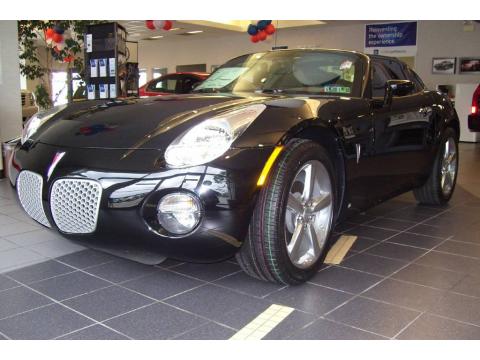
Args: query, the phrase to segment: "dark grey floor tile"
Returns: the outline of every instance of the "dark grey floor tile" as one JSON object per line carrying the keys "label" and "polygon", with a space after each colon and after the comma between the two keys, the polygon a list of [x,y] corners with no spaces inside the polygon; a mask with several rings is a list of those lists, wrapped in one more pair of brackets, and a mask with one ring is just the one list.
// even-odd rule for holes
{"label": "dark grey floor tile", "polygon": [[186,291],[194,288],[204,283],[198,280],[189,278],[169,271],[161,270],[148,275],[122,283],[123,286],[153,298],[160,300]]}
{"label": "dark grey floor tile", "polygon": [[354,215],[346,219],[346,221],[357,224],[361,224],[372,221],[373,220],[377,218],[376,216],[365,214],[367,213],[361,213]]}
{"label": "dark grey floor tile", "polygon": [[180,265],[184,263],[176,260],[166,258],[162,263],[155,265],[156,267],[163,268],[173,268]]}
{"label": "dark grey floor tile", "polygon": [[334,229],[334,232],[338,233],[342,233],[349,230],[350,229],[357,226],[358,224],[351,222],[346,221],[336,225]]}
{"label": "dark grey floor tile", "polygon": [[235,330],[219,324],[213,322],[209,322],[206,324],[202,325],[179,336],[174,338],[177,340],[226,340],[235,334]]}
{"label": "dark grey floor tile", "polygon": [[380,218],[368,223],[368,226],[377,227],[395,231],[402,231],[415,225],[415,223],[410,221],[385,218]]}
{"label": "dark grey floor tile", "polygon": [[366,253],[386,257],[398,260],[402,260],[410,262],[417,258],[426,253],[426,250],[408,246],[394,244],[392,243],[381,243],[367,250]]}
{"label": "dark grey floor tile", "polygon": [[289,339],[302,340],[361,340],[382,339],[386,338],[361,330],[357,329],[325,319],[318,319],[313,323],[290,336]]}
{"label": "dark grey floor tile", "polygon": [[58,339],[65,340],[126,340],[129,338],[121,334],[101,325],[94,325],[61,337]]}
{"label": "dark grey floor tile", "polygon": [[[15,223],[2,225],[0,228],[0,237],[6,237],[10,235],[12,235],[24,233],[31,231],[37,230],[40,228],[37,226],[21,222],[17,222]],[[1,212],[2,208],[0,208]]]}
{"label": "dark grey floor tile", "polygon": [[156,303],[113,319],[106,322],[106,325],[134,339],[170,339],[189,330],[197,327],[207,322],[207,321],[199,317],[160,303]]}
{"label": "dark grey floor tile", "polygon": [[19,286],[20,285],[16,282],[2,275],[0,275],[0,291],[6,290],[11,288]]}
{"label": "dark grey floor tile", "polygon": [[117,260],[104,264],[88,268],[85,271],[91,274],[112,282],[117,283],[126,281],[143,276],[147,275],[160,270],[154,266],[146,265],[135,262],[128,260],[121,259],[117,259]]}
{"label": "dark grey floor tile", "polygon": [[317,273],[310,281],[315,284],[324,286],[349,292],[356,294],[363,291],[382,279],[382,277],[365,273],[350,269],[334,266],[332,266]]}
{"label": "dark grey floor tile", "polygon": [[58,304],[52,304],[52,305],[33,310],[7,319],[0,320],[0,331],[6,335],[13,339],[52,339],[62,335],[87,326],[93,322],[90,320]]}
{"label": "dark grey floor tile", "polygon": [[240,271],[240,267],[237,265],[230,262],[225,261],[220,263],[208,264],[184,263],[184,264],[177,266],[172,269],[173,271],[193,277],[201,280],[208,281],[214,281],[220,278],[234,273]]}
{"label": "dark grey floor tile", "polygon": [[411,207],[413,208],[403,209],[391,212],[386,215],[386,217],[394,219],[416,222],[424,221],[436,215],[434,213],[425,210],[421,208]]}
{"label": "dark grey floor tile", "polygon": [[379,284],[362,294],[362,296],[389,303],[410,308],[415,310],[424,311],[428,310],[444,293],[446,291],[434,289],[424,286],[391,279],[386,279]]}
{"label": "dark grey floor tile", "polygon": [[382,276],[387,276],[398,270],[407,264],[408,262],[381,257],[364,253],[360,253],[353,256],[345,260],[341,264],[341,266],[371,273],[376,274]]}
{"label": "dark grey floor tile", "polygon": [[268,282],[258,280],[251,277],[247,275],[243,272],[239,272],[232,275],[222,278],[214,283],[231,289],[237,291],[251,295],[261,297],[280,289],[285,286]]}
{"label": "dark grey floor tile", "polygon": [[359,252],[364,250],[374,245],[378,244],[377,240],[370,239],[362,237],[358,237],[350,249],[350,251],[355,252]]}
{"label": "dark grey floor tile", "polygon": [[7,340],[7,338],[0,334],[0,340]]}
{"label": "dark grey floor tile", "polygon": [[266,297],[267,300],[273,303],[289,306],[303,311],[319,315],[322,315],[344,302],[352,297],[352,295],[346,293],[307,283],[299,286],[289,287],[274,293]]}
{"label": "dark grey floor tile", "polygon": [[474,296],[480,298],[480,274],[475,274],[474,276],[470,275],[468,275],[455,285],[451,290],[452,292],[456,292],[467,295]]}
{"label": "dark grey floor tile", "polygon": [[28,246],[59,239],[63,239],[59,233],[49,229],[42,228],[37,230],[25,233],[13,235],[6,237],[9,241],[13,242],[20,246]]}
{"label": "dark grey floor tile", "polygon": [[442,316],[461,321],[477,325],[480,325],[480,299],[459,294],[451,293],[447,293],[442,297],[441,297],[429,311],[431,313]]}
{"label": "dark grey floor tile", "polygon": [[262,302],[262,300],[227,289],[212,285],[205,285],[190,291],[180,294],[165,301],[174,306],[188,311],[208,318],[214,320],[219,320],[227,314],[232,311],[239,308],[247,307],[257,302]]}
{"label": "dark grey floor tile", "polygon": [[27,284],[63,274],[74,271],[74,268],[71,267],[58,262],[54,260],[50,260],[45,262],[33,265],[20,269],[9,272],[7,275],[16,280],[25,284]]}
{"label": "dark grey floor tile", "polygon": [[407,265],[407,267],[392,275],[393,278],[436,288],[446,290],[451,289],[456,284],[465,276],[464,274],[447,270],[414,264]]}
{"label": "dark grey floor tile", "polygon": [[380,240],[378,241],[384,240],[398,233],[398,231],[395,231],[378,228],[372,227],[365,225],[360,225],[353,228],[348,231],[349,234],[369,238],[375,240]]}
{"label": "dark grey floor tile", "polygon": [[5,239],[0,238],[0,252],[3,251],[17,248],[18,246],[18,245]]}
{"label": "dark grey floor tile", "polygon": [[331,313],[327,317],[340,322],[384,336],[391,337],[395,335],[417,316],[421,313],[396,306],[358,297]]}
{"label": "dark grey floor tile", "polygon": [[294,310],[282,321],[267,334],[263,339],[266,340],[282,340],[289,339],[291,335],[297,332],[303,328],[317,319],[317,316],[312,316],[312,314],[306,313],[296,310]]}
{"label": "dark grey floor tile", "polygon": [[78,311],[98,321],[102,321],[138,308],[151,303],[155,301],[153,300],[125,289],[115,286],[103,289],[65,301],[64,304],[69,307]]}
{"label": "dark grey floor tile", "polygon": [[415,261],[418,264],[422,265],[435,267],[459,272],[473,274],[480,274],[480,260],[452,254],[451,254],[432,251]]}
{"label": "dark grey floor tile", "polygon": [[435,249],[435,250],[440,252],[444,252],[471,257],[480,258],[480,244],[467,243],[463,242],[453,241],[447,240]]}
{"label": "dark grey floor tile", "polygon": [[7,290],[0,292],[0,319],[26,311],[51,303],[51,300],[29,289],[22,286],[23,287],[17,287]]}
{"label": "dark grey floor tile", "polygon": [[78,271],[68,274],[59,276],[31,284],[30,286],[38,291],[59,301],[93,291],[110,285],[110,283],[87,274]]}
{"label": "dark grey floor tile", "polygon": [[448,229],[438,227],[429,225],[421,224],[420,224],[408,230],[408,233],[412,233],[422,235],[440,238],[445,239],[453,235],[453,232],[448,231]]}
{"label": "dark grey floor tile", "polygon": [[477,244],[480,244],[480,229],[464,227],[454,232],[452,239],[453,240]]}
{"label": "dark grey floor tile", "polygon": [[397,235],[386,241],[389,243],[394,243],[404,245],[413,246],[429,250],[440,244],[444,239],[428,236],[420,235],[407,232]]}
{"label": "dark grey floor tile", "polygon": [[101,264],[117,259],[119,259],[111,255],[101,252],[93,250],[88,249],[67,255],[58,258],[56,259],[60,261],[77,268],[82,269],[93,266]]}
{"label": "dark grey floor tile", "polygon": [[415,340],[480,340],[480,327],[470,325],[428,314],[423,314],[396,338],[398,339]]}

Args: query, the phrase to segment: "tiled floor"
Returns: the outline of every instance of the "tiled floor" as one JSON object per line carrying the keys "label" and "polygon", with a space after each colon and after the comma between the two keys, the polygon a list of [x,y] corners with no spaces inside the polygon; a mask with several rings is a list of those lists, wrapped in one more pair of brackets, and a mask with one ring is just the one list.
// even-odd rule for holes
{"label": "tiled floor", "polygon": [[359,238],[341,265],[324,267],[309,283],[295,287],[284,287],[254,280],[244,275],[234,261],[208,265],[186,264],[169,260],[155,267],[145,266],[81,247],[38,225],[26,217],[16,203],[6,180],[0,180],[0,339],[228,339],[272,304],[285,305],[296,309],[264,338],[271,339],[480,339],[480,165],[480,146],[461,144],[461,171],[456,192],[449,206],[442,208],[416,207],[411,194],[406,194],[350,219],[337,227],[336,231],[355,235]]}

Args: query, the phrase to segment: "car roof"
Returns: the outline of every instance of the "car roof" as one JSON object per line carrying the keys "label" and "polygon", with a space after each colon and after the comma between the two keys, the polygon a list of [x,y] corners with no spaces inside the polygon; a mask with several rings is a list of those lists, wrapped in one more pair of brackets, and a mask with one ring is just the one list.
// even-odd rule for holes
{"label": "car roof", "polygon": [[204,76],[209,76],[210,74],[211,73],[203,72],[176,72],[172,73],[169,73],[161,76],[176,75],[187,75]]}

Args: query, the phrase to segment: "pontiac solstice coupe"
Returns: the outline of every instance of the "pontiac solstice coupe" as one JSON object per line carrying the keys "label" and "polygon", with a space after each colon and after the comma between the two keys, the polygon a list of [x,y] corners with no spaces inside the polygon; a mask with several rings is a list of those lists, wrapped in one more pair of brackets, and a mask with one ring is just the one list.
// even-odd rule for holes
{"label": "pontiac solstice coupe", "polygon": [[32,218],[70,238],[113,247],[127,244],[182,261],[215,262],[234,256],[247,274],[260,279],[287,284],[303,283],[319,269],[330,246],[333,227],[347,216],[412,189],[419,203],[441,205],[449,201],[455,187],[458,164],[459,121],[451,102],[441,93],[427,90],[415,72],[397,59],[346,51],[318,49],[296,49],[259,53],[238,57],[224,64],[190,94],[141,99],[129,99],[76,103],[36,115],[28,121],[10,164],[10,177],[22,206]]}

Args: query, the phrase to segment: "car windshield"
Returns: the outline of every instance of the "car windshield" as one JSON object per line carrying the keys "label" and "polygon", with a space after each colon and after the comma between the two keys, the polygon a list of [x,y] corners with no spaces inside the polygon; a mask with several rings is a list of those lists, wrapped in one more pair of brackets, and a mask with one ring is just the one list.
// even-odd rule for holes
{"label": "car windshield", "polygon": [[194,91],[207,93],[211,92],[232,93],[242,92],[326,95],[351,96],[359,96],[362,79],[361,72],[362,64],[359,56],[353,53],[334,51],[292,50],[294,51],[276,51],[242,56],[231,60],[216,70],[210,77],[197,87]]}

